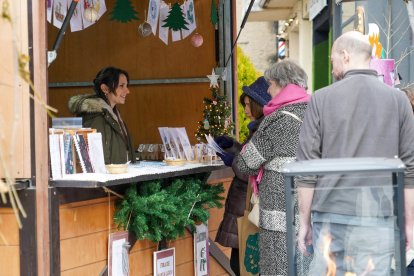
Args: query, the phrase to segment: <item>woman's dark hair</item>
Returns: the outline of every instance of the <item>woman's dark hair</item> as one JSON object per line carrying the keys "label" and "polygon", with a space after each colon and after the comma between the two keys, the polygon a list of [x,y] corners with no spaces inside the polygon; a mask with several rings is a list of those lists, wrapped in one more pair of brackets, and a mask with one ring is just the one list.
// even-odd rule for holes
{"label": "woman's dark hair", "polygon": [[104,84],[108,86],[110,94],[111,93],[115,93],[115,91],[118,86],[119,82],[119,78],[121,74],[125,75],[127,79],[128,85],[129,83],[129,76],[127,72],[121,69],[114,67],[106,67],[98,72],[93,82],[94,84],[94,90],[97,96],[107,101],[107,98],[101,88],[101,85]]}
{"label": "woman's dark hair", "polygon": [[244,93],[243,92],[240,96],[239,101],[243,108],[245,107],[245,103],[244,101],[247,96],[249,99],[250,105],[250,109],[252,116],[256,119],[258,119],[263,116],[263,106],[262,106],[253,99],[246,94]]}

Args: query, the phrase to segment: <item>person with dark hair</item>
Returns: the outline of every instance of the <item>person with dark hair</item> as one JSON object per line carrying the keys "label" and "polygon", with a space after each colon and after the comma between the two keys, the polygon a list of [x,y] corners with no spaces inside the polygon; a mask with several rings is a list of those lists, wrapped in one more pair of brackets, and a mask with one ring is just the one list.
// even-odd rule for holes
{"label": "person with dark hair", "polygon": [[103,145],[105,164],[122,164],[128,161],[135,162],[135,154],[132,146],[132,142],[127,128],[121,117],[120,113],[117,107],[118,104],[125,104],[126,97],[130,92],[128,88],[129,81],[129,77],[127,72],[121,69],[113,67],[107,67],[98,72],[93,82],[95,94],[84,94],[71,97],[68,103],[69,110],[74,114],[83,118],[83,127],[93,128],[102,134]]}
{"label": "person with dark hair", "polygon": [[[229,189],[225,204],[224,216],[217,233],[215,241],[223,246],[232,248],[230,262],[231,267],[235,275],[240,275],[239,251],[238,236],[237,218],[244,215],[246,197],[248,186],[248,176],[239,172],[236,166],[233,165],[234,156],[237,156],[244,144],[240,144],[227,136],[218,136],[215,140],[221,148],[225,150],[226,154],[218,154],[222,159],[226,165],[232,167],[235,175]],[[249,86],[243,86],[243,93],[240,97],[240,102],[244,109],[245,114],[251,121],[248,125],[249,135],[244,143],[246,143],[257,129],[263,119],[263,113],[262,108],[270,99],[270,95],[267,93],[268,85],[266,81],[263,77],[259,77],[256,81]]]}
{"label": "person with dark hair", "polygon": [[[259,229],[260,275],[288,276],[285,191],[281,169],[284,164],[294,160],[297,146],[301,122],[310,97],[307,93],[307,75],[301,67],[292,61],[286,60],[274,64],[266,70],[264,75],[269,85],[268,92],[272,98],[263,108],[264,118],[258,129],[234,161],[238,169],[243,173],[250,175],[257,175],[253,191],[259,197]],[[297,258],[298,276],[307,275],[311,258],[302,256],[298,254]]]}

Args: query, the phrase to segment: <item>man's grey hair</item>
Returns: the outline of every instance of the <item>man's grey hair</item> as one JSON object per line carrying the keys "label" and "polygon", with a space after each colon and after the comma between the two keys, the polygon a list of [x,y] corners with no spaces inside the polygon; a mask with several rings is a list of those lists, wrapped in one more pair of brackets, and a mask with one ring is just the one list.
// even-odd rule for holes
{"label": "man's grey hair", "polygon": [[295,84],[304,88],[307,89],[307,80],[308,78],[306,72],[298,65],[296,63],[289,60],[284,60],[286,61],[281,61],[274,64],[269,68],[265,71],[264,76],[267,81],[272,80],[276,82],[279,86],[283,88],[290,84]]}

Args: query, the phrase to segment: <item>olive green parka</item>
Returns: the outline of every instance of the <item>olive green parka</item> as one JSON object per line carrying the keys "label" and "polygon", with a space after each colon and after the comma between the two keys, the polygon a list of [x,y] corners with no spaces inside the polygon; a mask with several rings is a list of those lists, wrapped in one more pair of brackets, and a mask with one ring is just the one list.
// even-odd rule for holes
{"label": "olive green parka", "polygon": [[70,98],[68,105],[70,112],[76,115],[82,117],[83,127],[95,129],[102,134],[103,150],[104,152],[105,164],[121,164],[126,163],[128,159],[132,162],[135,162],[135,153],[132,144],[131,138],[125,124],[125,128],[127,133],[127,141],[125,141],[121,128],[116,115],[111,107],[102,99],[94,95],[78,95]]}

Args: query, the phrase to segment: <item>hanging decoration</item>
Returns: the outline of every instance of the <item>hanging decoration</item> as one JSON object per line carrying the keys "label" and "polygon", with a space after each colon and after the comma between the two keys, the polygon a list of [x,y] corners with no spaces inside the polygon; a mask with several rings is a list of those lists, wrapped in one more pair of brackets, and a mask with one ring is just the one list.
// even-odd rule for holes
{"label": "hanging decoration", "polygon": [[194,34],[191,38],[191,42],[192,46],[196,47],[200,47],[203,43],[203,37],[199,34],[198,33]]}
{"label": "hanging decoration", "polygon": [[162,26],[162,22],[167,18],[169,10],[169,6],[164,2],[162,1],[160,5],[159,12],[159,38],[167,45],[168,45],[169,29],[168,27],[164,27]]}
{"label": "hanging decoration", "polygon": [[217,30],[218,26],[218,15],[216,6],[215,1],[216,0],[211,0],[211,22],[215,27]]}
{"label": "hanging decoration", "polygon": [[[152,32],[156,36],[157,26],[159,30],[158,36],[167,46],[169,41],[169,32],[171,29],[172,42],[187,38],[197,28],[195,15],[194,0],[185,0],[181,6],[177,1],[172,7],[161,0],[149,0],[147,18],[146,22],[151,26]],[[201,35],[197,35],[191,42],[194,47],[202,46],[203,40]],[[139,33],[143,36],[143,30],[149,27],[145,24],[139,28]]]}
{"label": "hanging decoration", "polygon": [[130,0],[117,0],[114,7],[113,11],[110,13],[111,17],[111,20],[114,20],[119,22],[124,23],[128,22],[132,20],[137,20],[139,19],[138,14],[135,10]]}
{"label": "hanging decoration", "polygon": [[90,7],[86,9],[85,9],[83,17],[88,21],[91,22],[96,22],[98,18],[98,13],[94,8]]}
{"label": "hanging decoration", "polygon": [[162,27],[167,27],[172,30],[174,31],[178,31],[183,29],[188,30],[187,23],[184,15],[181,9],[181,6],[177,3],[175,3],[172,7],[167,17],[163,22],[165,23]]}
{"label": "hanging decoration", "polygon": [[53,8],[52,14],[53,16],[53,25],[58,28],[60,29],[61,28],[65,17],[66,17],[67,11],[67,0],[54,0],[52,4]]}
{"label": "hanging decoration", "polygon": [[208,79],[209,77],[210,83],[210,88],[217,88],[219,87],[218,82],[219,75],[216,75],[215,70],[214,72],[214,68],[212,69],[212,73],[211,75],[207,75]]}
{"label": "hanging decoration", "polygon": [[187,24],[188,22],[188,30],[183,29],[181,30],[182,32],[183,39],[184,39],[190,35],[196,28],[196,21],[194,5],[194,1],[192,0],[186,0],[182,6],[181,5]]}
{"label": "hanging decoration", "polygon": [[[80,31],[87,28],[92,25],[95,24],[106,11],[106,7],[105,0],[79,0],[73,13],[70,20],[70,27],[72,32]],[[47,21],[52,24],[56,27],[60,29],[67,14],[69,8],[72,2],[71,0],[47,0]]]}
{"label": "hanging decoration", "polygon": [[138,29],[139,34],[143,37],[146,37],[150,35],[151,33],[152,35],[152,29],[151,25],[147,22],[146,21],[142,23],[141,23],[138,28]]}
{"label": "hanging decoration", "polygon": [[[145,21],[139,25],[138,29],[138,33],[143,37],[149,36],[152,32],[152,28],[150,24],[147,22],[147,18],[145,18]],[[144,12],[145,17],[146,16],[146,12]]]}
{"label": "hanging decoration", "polygon": [[156,32],[158,23],[158,19],[160,11],[160,0],[149,0],[149,4],[147,18],[149,24],[151,25],[152,31],[153,34],[156,35]]}
{"label": "hanging decoration", "polygon": [[208,118],[204,119],[203,124],[204,129],[206,130],[210,129],[210,127],[208,119],[206,119]]}

